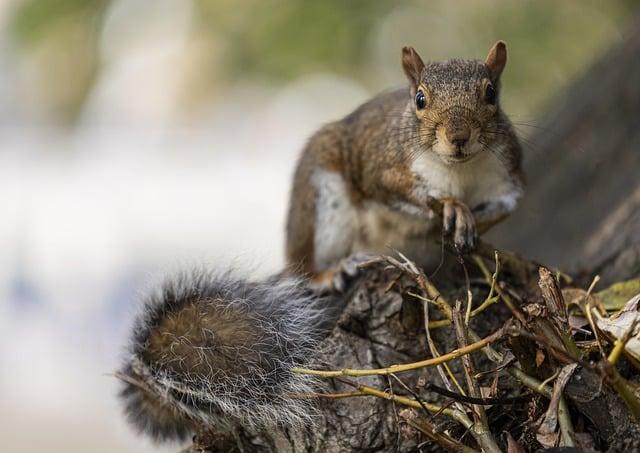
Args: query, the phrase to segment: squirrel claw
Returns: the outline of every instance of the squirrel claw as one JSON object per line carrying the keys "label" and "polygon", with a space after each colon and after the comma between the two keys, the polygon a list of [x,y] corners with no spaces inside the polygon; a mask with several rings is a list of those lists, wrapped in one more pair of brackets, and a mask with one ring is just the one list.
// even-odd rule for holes
{"label": "squirrel claw", "polygon": [[456,219],[456,211],[453,203],[444,202],[443,215],[443,232],[446,237],[451,237],[455,231]]}
{"label": "squirrel claw", "polygon": [[356,279],[360,272],[360,264],[370,261],[372,256],[361,253],[356,253],[340,260],[334,267],[320,272],[314,275],[310,281],[310,287],[317,295],[325,295],[331,293],[343,293],[348,290],[352,282]]}
{"label": "squirrel claw", "polygon": [[372,259],[371,256],[363,253],[356,253],[341,260],[338,264],[337,268],[334,273],[332,281],[332,289],[337,292],[343,293],[348,289],[350,285],[360,273],[360,269],[359,265]]}
{"label": "squirrel claw", "polygon": [[475,249],[477,240],[477,234],[475,222],[473,215],[467,206],[458,200],[451,198],[446,198],[442,200],[443,206],[443,232],[445,237],[451,238],[456,249],[463,253],[469,253]]}

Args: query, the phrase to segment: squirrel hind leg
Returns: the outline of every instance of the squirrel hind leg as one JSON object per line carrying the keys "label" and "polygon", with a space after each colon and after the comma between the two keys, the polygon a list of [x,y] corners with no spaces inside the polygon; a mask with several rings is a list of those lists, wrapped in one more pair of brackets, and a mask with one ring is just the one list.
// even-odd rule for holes
{"label": "squirrel hind leg", "polygon": [[353,204],[346,184],[342,175],[336,172],[327,170],[316,170],[313,175],[312,182],[316,190],[315,222],[314,235],[314,260],[313,267],[316,272],[328,269],[350,254],[357,235],[357,211]]}
{"label": "squirrel hind leg", "polygon": [[320,294],[331,293],[331,292],[344,293],[348,290],[360,274],[360,265],[369,261],[375,257],[372,255],[358,252],[340,260],[337,264],[328,269],[315,274],[310,280],[310,286],[316,293]]}

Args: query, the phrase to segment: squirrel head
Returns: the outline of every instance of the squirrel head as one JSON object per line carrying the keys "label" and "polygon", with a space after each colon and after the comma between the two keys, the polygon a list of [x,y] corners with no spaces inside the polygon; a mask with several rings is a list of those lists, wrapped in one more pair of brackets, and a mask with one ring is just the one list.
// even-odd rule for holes
{"label": "squirrel head", "polygon": [[485,61],[454,59],[442,62],[432,62],[425,64],[413,47],[403,47],[402,52],[402,63],[404,71],[410,83],[411,104],[415,114],[421,144],[435,152],[443,161],[449,164],[464,162],[493,146],[503,138],[501,131],[501,114],[499,104],[500,76],[506,64],[507,57],[506,44],[499,40],[491,49]]}

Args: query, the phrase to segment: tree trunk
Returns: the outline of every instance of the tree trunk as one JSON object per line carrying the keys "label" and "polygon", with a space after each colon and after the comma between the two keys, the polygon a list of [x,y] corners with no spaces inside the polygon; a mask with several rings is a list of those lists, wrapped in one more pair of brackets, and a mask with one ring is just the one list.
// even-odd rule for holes
{"label": "tree trunk", "polygon": [[490,239],[497,245],[548,264],[571,270],[581,269],[592,270],[611,260],[623,250],[634,248],[619,259],[625,264],[615,267],[620,279],[640,273],[640,222],[637,215],[640,199],[640,16],[633,20],[624,38],[604,53],[598,61],[562,93],[550,100],[551,107],[541,118],[535,132],[527,139],[530,143],[525,164],[528,186],[523,202],[517,212],[491,232]]}

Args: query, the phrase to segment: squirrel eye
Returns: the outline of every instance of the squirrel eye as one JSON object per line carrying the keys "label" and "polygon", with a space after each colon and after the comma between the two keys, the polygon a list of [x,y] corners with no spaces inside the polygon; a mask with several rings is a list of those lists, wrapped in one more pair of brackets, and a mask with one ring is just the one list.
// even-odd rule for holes
{"label": "squirrel eye", "polygon": [[496,93],[494,88],[492,84],[488,84],[485,91],[485,99],[487,103],[492,104],[492,105],[496,103]]}
{"label": "squirrel eye", "polygon": [[426,104],[426,99],[424,94],[423,91],[419,90],[416,94],[415,100],[416,106],[418,110],[424,109],[424,108]]}

